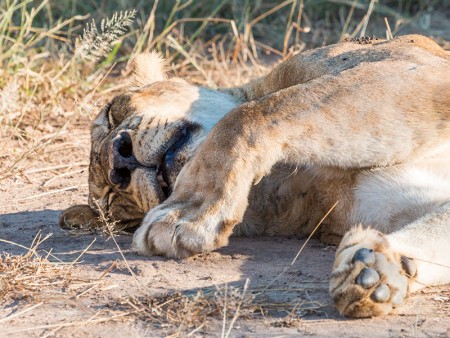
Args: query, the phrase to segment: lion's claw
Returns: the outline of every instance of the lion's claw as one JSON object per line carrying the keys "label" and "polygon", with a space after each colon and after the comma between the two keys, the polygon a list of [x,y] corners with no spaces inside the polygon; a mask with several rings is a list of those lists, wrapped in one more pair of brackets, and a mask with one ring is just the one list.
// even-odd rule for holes
{"label": "lion's claw", "polygon": [[217,224],[218,215],[210,213],[209,217],[201,214],[201,210],[198,210],[195,203],[183,203],[177,202],[166,202],[153,209],[147,214],[142,223],[140,228],[136,231],[133,240],[133,249],[139,253],[145,255],[161,255],[173,258],[185,258],[200,253],[211,251],[227,243],[229,233],[224,232],[225,227],[220,228]]}

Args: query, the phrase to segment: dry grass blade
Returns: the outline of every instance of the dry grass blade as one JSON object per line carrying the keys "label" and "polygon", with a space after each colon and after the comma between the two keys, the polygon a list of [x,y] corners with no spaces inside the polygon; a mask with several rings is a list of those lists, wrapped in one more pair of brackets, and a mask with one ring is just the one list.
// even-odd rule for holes
{"label": "dry grass blade", "polygon": [[386,39],[388,40],[392,40],[394,38],[388,21],[386,17],[384,19],[386,26],[387,30],[386,28]]}
{"label": "dry grass blade", "polygon": [[92,246],[95,243],[96,239],[95,237],[90,244],[80,253],[80,255],[73,260],[68,267],[69,271],[81,258]]}
{"label": "dry grass blade", "polygon": [[18,312],[7,317],[0,319],[0,323],[4,322],[9,320],[20,316],[40,306],[44,304],[43,301],[32,306],[27,308],[24,310]]}
{"label": "dry grass blade", "polygon": [[84,321],[75,321],[67,323],[61,324],[55,324],[36,326],[22,329],[10,332],[11,333],[19,333],[32,331],[43,330],[54,328],[59,328],[75,326],[84,326],[90,324],[99,323],[103,323],[122,319],[133,314],[131,313],[123,313],[115,315],[109,317],[105,317],[96,319],[92,319]]}
{"label": "dry grass blade", "polygon": [[431,264],[443,267],[450,269],[450,266],[442,264],[435,262],[430,261],[415,257],[408,257],[414,260],[420,261]]}
{"label": "dry grass blade", "polygon": [[145,292],[149,291],[147,287],[140,281],[134,272],[131,268],[127,260],[124,255],[122,250],[117,242],[115,237],[114,222],[111,222],[108,216],[104,213],[103,208],[99,205],[97,201],[96,200],[96,204],[98,212],[99,212],[101,221],[105,224],[105,228],[109,235],[112,239],[114,243],[117,248],[120,255],[127,269],[133,278],[136,282]]}
{"label": "dry grass blade", "polygon": [[379,0],[371,0],[368,10],[363,20],[363,25],[360,33],[360,37],[364,37],[366,33],[366,32],[370,17],[373,11],[374,7],[374,4]]}
{"label": "dry grass blade", "polygon": [[81,174],[86,169],[82,168],[75,171],[71,171],[59,174],[49,179],[42,183],[42,186],[45,187],[49,185],[54,181],[64,177],[68,177],[73,176],[77,174]]}
{"label": "dry grass blade", "polygon": [[329,215],[334,209],[338,203],[338,201],[335,202],[335,203],[327,212],[312,231],[301,247],[292,261],[289,266],[285,266],[281,272],[268,284],[264,290],[267,290],[272,285],[282,276],[290,269],[297,260],[306,245],[318,229],[323,222]]}
{"label": "dry grass blade", "polygon": [[26,170],[24,172],[28,174],[33,173],[38,173],[47,171],[51,171],[59,169],[71,168],[77,166],[87,167],[90,164],[87,162],[77,162],[79,163],[74,163],[59,165],[42,168],[38,168]]}
{"label": "dry grass blade", "polygon": [[77,185],[54,190],[43,193],[38,194],[26,197],[15,201],[15,202],[19,202],[29,200],[38,198],[50,195],[59,193],[70,190],[77,189],[81,188],[82,187],[88,186],[88,184],[79,184],[81,185]]}
{"label": "dry grass blade", "polygon": [[305,241],[301,248],[300,249],[291,263],[291,266],[295,263],[298,258],[306,245],[318,229],[323,222],[329,215],[334,209],[337,206],[338,202],[339,201],[336,201],[333,206],[332,206],[318,223],[316,226]]}
{"label": "dry grass blade", "polygon": [[[231,331],[236,321],[240,314],[240,310],[243,304],[246,294],[250,282],[251,281],[247,278],[244,285],[242,293],[242,297],[241,300],[237,306],[236,309],[235,313],[230,323],[228,330],[225,335],[225,336],[222,335],[222,337],[230,337]],[[224,314],[224,318],[226,317]]]}

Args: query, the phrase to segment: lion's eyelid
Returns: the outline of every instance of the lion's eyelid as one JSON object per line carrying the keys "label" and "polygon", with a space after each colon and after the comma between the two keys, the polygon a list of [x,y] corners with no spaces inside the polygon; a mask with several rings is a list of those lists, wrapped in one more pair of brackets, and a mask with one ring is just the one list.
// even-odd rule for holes
{"label": "lion's eyelid", "polygon": [[109,192],[109,195],[107,197],[107,205],[108,209],[109,207],[112,203],[114,199],[116,194],[114,193],[116,192]]}
{"label": "lion's eyelid", "polygon": [[112,102],[109,102],[105,108],[105,114],[106,120],[108,124],[107,126],[109,130],[110,129],[113,128],[114,124],[113,122],[114,122],[112,117],[111,110]]}

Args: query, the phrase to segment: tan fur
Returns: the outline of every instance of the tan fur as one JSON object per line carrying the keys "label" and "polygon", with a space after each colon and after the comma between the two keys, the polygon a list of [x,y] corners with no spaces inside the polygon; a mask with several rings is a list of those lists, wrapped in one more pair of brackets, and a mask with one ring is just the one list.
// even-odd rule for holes
{"label": "tan fur", "polygon": [[155,52],[150,53],[137,55],[133,60],[133,84],[138,87],[144,86],[156,81],[162,81],[166,80],[166,66],[165,61],[160,54]]}
{"label": "tan fur", "polygon": [[[388,41],[374,41],[370,44],[347,42],[305,52],[277,66],[267,75],[242,86],[215,92],[173,79],[162,81],[165,76],[158,59],[142,57],[137,66],[140,86],[116,98],[99,115],[93,125],[90,173],[90,205],[93,211],[99,207],[122,227],[132,227],[143,218],[141,225],[134,235],[134,249],[143,254],[181,257],[212,250],[227,244],[230,234],[308,235],[333,204],[339,202],[319,230],[321,239],[333,242],[345,235],[338,250],[329,289],[341,314],[356,317],[364,317],[388,314],[409,293],[424,284],[433,285],[450,283],[449,255],[445,253],[450,243],[450,56],[430,39],[415,34]],[[380,278],[377,283],[365,289],[356,280],[364,268],[376,271]],[[78,206],[63,212],[61,223],[77,227]],[[354,259],[355,253],[362,248],[373,250],[374,262],[366,263]],[[383,302],[373,297],[376,289],[386,285],[390,288],[389,298]],[[412,266],[418,267],[411,277]]]}

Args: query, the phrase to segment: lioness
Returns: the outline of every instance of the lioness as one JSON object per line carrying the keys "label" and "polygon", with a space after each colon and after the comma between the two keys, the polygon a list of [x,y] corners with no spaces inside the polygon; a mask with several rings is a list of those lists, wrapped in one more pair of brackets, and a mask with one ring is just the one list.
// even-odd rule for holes
{"label": "lioness", "polygon": [[140,225],[134,235],[133,246],[138,253],[180,258],[226,246],[230,234],[308,235],[332,206],[338,202],[318,231],[322,239],[329,242],[343,238],[337,250],[329,290],[339,311],[346,316],[361,317],[384,315],[403,302],[406,295],[426,285],[450,283],[450,54],[426,37],[411,34],[390,41],[366,40],[346,42],[304,52],[275,67],[268,75],[237,88],[216,91],[191,85],[180,79],[167,79],[162,60],[155,54],[141,55],[136,62],[136,87],[113,99],[99,114],[92,125],[92,144],[89,174],[89,204],[69,208],[61,215],[61,225],[70,228],[95,224],[100,208],[122,228]]}

